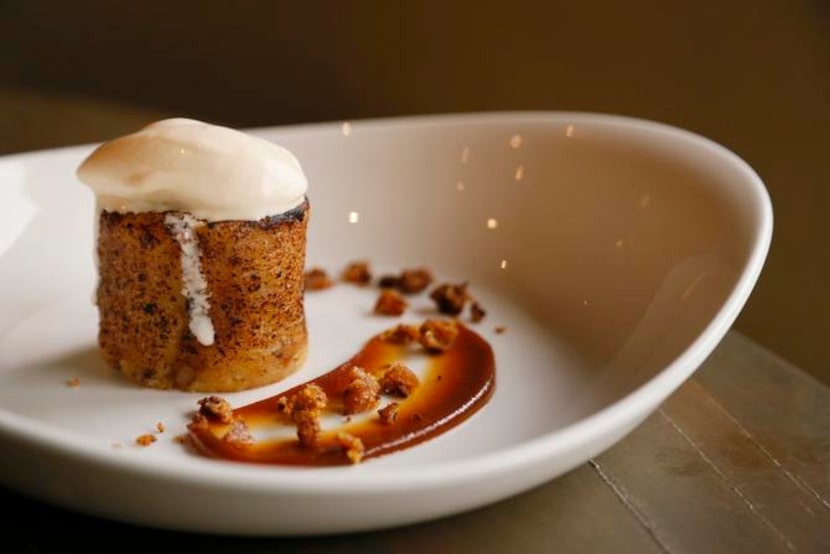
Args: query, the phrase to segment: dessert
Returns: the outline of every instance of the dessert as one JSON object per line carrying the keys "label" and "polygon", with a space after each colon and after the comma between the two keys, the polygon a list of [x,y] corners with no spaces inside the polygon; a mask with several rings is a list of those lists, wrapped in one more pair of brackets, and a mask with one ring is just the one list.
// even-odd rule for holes
{"label": "dessert", "polygon": [[[196,416],[188,426],[190,445],[203,455],[241,462],[301,466],[323,466],[355,463],[413,446],[436,436],[460,424],[482,408],[492,395],[495,387],[495,362],[492,350],[484,339],[460,323],[450,320],[433,320],[413,329],[420,333],[434,334],[438,328],[443,332],[440,351],[425,345],[404,344],[392,339],[395,333],[383,333],[372,338],[356,355],[330,372],[278,394],[232,410],[222,399],[211,399],[206,404],[221,404],[224,418]],[[419,378],[402,360],[426,356],[426,365]],[[296,427],[296,439],[272,432],[287,426]],[[236,440],[234,436],[240,428],[246,431],[244,440]]]}
{"label": "dessert", "polygon": [[97,260],[100,278],[96,296],[100,316],[99,343],[105,361],[130,379],[149,387],[204,391],[235,391],[278,381],[298,369],[306,357],[307,337],[303,300],[306,231],[309,214],[306,178],[293,154],[275,144],[233,130],[187,119],[159,121],[137,132],[99,146],[80,166],[77,177],[96,193],[98,212]]}

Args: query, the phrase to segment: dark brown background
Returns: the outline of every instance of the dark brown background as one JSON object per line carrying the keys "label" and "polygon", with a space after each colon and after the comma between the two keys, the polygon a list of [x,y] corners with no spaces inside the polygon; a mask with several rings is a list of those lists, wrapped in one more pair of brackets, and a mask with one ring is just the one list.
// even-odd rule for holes
{"label": "dark brown background", "polygon": [[0,131],[0,153],[106,138],[127,130],[110,128],[96,115],[103,104],[143,106],[148,114],[179,114],[242,126],[424,113],[508,109],[560,109],[611,112],[653,119],[685,127],[719,141],[746,159],[768,184],[776,215],[775,237],[766,270],[737,327],[829,383],[830,297],[830,223],[830,2],[823,0],[739,0],[703,2],[489,2],[470,0],[451,2],[53,2],[0,0]]}

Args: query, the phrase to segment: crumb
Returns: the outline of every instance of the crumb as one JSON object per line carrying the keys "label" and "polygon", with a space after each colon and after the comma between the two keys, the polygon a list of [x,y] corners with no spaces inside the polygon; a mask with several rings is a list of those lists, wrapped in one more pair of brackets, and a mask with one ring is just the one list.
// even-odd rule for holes
{"label": "crumb", "polygon": [[351,463],[356,464],[362,460],[365,452],[365,448],[362,440],[348,433],[341,432],[336,435],[337,441],[346,452],[347,457]]}
{"label": "crumb", "polygon": [[381,389],[383,393],[403,398],[407,398],[419,386],[419,381],[416,375],[407,367],[399,362],[397,362],[390,367],[384,374],[380,380]]}
{"label": "crumb", "polygon": [[285,414],[289,414],[291,411],[292,405],[289,401],[289,399],[284,395],[277,398],[276,405],[278,413]]}
{"label": "crumb", "polygon": [[347,265],[342,274],[342,280],[348,282],[364,286],[368,284],[371,280],[371,274],[368,262],[364,261],[356,261]]}
{"label": "crumb", "polygon": [[434,352],[441,352],[447,350],[453,343],[458,333],[457,323],[452,320],[426,320],[419,329],[420,334],[419,341],[427,350]]}
{"label": "crumb", "polygon": [[327,396],[321,387],[312,383],[306,385],[297,392],[293,400],[292,412],[301,411],[319,411],[324,409],[328,402]]}
{"label": "crumb", "polygon": [[508,329],[504,326],[496,326],[494,329],[495,333],[499,334],[503,334]]}
{"label": "crumb", "polygon": [[182,434],[183,435],[178,435],[173,437],[173,441],[179,444],[187,444],[188,442],[188,435]]}
{"label": "crumb", "polygon": [[374,408],[379,403],[380,397],[380,386],[377,380],[358,366],[353,366],[350,371],[351,375],[351,380],[343,392],[343,396],[344,414],[346,415],[364,412]]}
{"label": "crumb", "polygon": [[379,283],[379,288],[386,288],[397,289],[400,287],[401,281],[400,277],[392,275],[385,275],[380,278]]}
{"label": "crumb", "polygon": [[135,442],[140,446],[145,447],[150,445],[157,440],[155,436],[151,434],[143,434],[136,438]]}
{"label": "crumb", "polygon": [[160,433],[164,433],[166,429],[165,425],[161,422],[157,422],[156,427],[157,431]]}
{"label": "crumb", "polygon": [[467,291],[467,283],[455,284],[445,283],[437,287],[431,292],[430,296],[435,302],[440,313],[451,315],[456,315],[460,314],[469,298]]}
{"label": "crumb", "polygon": [[67,386],[71,387],[71,388],[75,389],[79,388],[81,383],[79,378],[78,377],[74,377],[66,382]]}
{"label": "crumb", "polygon": [[[285,409],[291,413],[291,417],[297,428],[297,437],[302,446],[310,447],[317,444],[321,430],[319,417],[320,411],[324,409],[328,402],[327,396],[321,387],[313,383],[305,386],[297,392],[291,400],[285,399]],[[285,396],[278,399],[278,404]]]}
{"label": "crumb", "polygon": [[486,316],[486,312],[476,300],[471,304],[470,311],[470,318],[473,323],[478,323]]}
{"label": "crumb", "polygon": [[407,269],[403,270],[399,279],[398,289],[405,294],[413,294],[421,292],[429,286],[433,281],[433,277],[430,271],[425,268],[416,268],[414,269]]}
{"label": "crumb", "polygon": [[396,421],[398,413],[399,405],[397,402],[391,402],[386,406],[378,411],[380,422],[384,425],[391,425]]}
{"label": "crumb", "polygon": [[420,335],[417,327],[410,325],[400,324],[395,327],[386,331],[381,334],[381,340],[395,344],[404,345],[408,345],[418,340]]}
{"label": "crumb", "polygon": [[198,414],[208,419],[225,423],[229,423],[233,420],[232,408],[230,404],[224,399],[218,396],[209,396],[198,401],[199,409]]}
{"label": "crumb", "polygon": [[305,290],[312,290],[310,291],[322,290],[333,286],[333,282],[329,277],[325,270],[318,268],[311,268],[305,272],[304,276],[305,282]]}
{"label": "crumb", "polygon": [[252,444],[256,441],[251,434],[247,425],[244,421],[236,419],[231,424],[227,431],[222,438],[223,441],[235,447],[247,446]]}
{"label": "crumb", "polygon": [[376,302],[374,309],[374,314],[389,316],[399,316],[403,314],[408,306],[408,304],[398,292],[390,289],[383,289],[380,294]]}

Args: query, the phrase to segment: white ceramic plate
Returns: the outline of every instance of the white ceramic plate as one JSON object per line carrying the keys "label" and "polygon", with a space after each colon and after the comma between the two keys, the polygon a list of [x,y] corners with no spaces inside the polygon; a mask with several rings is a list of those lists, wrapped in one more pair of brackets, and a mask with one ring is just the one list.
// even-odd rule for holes
{"label": "white ceramic plate", "polygon": [[[259,130],[259,134],[291,148],[302,161],[311,183],[310,263],[336,271],[348,260],[364,258],[387,270],[424,263],[445,279],[466,280],[490,313],[475,329],[491,342],[497,359],[497,391],[481,412],[451,432],[415,448],[352,467],[297,469],[253,466],[204,459],[187,452],[171,438],[182,431],[199,394],[139,389],[105,368],[96,355],[96,311],[90,302],[95,280],[92,257],[93,202],[91,193],[75,181],[74,170],[91,146],[6,157],[0,161],[0,482],[13,489],[68,507],[114,519],[174,529],[235,534],[308,534],[372,529],[435,518],[480,506],[534,487],[588,460],[627,434],[694,371],[732,324],[758,277],[771,239],[772,217],[768,196],[758,176],[736,156],[708,140],[675,128],[626,118],[574,113],[507,113],[383,120]],[[336,366],[390,321],[369,315],[375,292],[343,286],[306,297],[312,350],[305,369],[285,383],[227,396],[236,406],[268,395]],[[161,421],[168,429],[153,446],[140,449],[132,441]],[[421,297],[408,319],[422,318],[430,303]],[[77,376],[78,389],[65,384]]]}

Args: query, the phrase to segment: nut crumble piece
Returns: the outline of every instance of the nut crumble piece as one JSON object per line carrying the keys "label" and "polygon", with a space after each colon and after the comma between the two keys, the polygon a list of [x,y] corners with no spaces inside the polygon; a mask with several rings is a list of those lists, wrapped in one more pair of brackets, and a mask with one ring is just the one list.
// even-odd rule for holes
{"label": "nut crumble piece", "polygon": [[486,316],[486,312],[476,300],[471,304],[470,311],[470,318],[473,323],[478,323]]}
{"label": "nut crumble piece", "polygon": [[161,422],[157,422],[156,427],[157,431],[160,433],[164,433],[166,429],[165,425]]}
{"label": "nut crumble piece", "polygon": [[302,446],[313,446],[317,444],[321,430],[319,417],[320,411],[324,409],[328,402],[327,396],[321,387],[312,383],[303,387],[290,401],[286,400],[286,409],[290,409],[292,419],[297,428],[297,437]]}
{"label": "nut crumble piece", "polygon": [[508,329],[504,326],[498,326],[494,328],[495,333],[499,334],[503,334]]}
{"label": "nut crumble piece", "polygon": [[406,294],[413,294],[421,292],[429,286],[433,281],[433,277],[430,271],[425,268],[415,268],[413,269],[407,269],[403,270],[399,279],[399,283],[398,287],[400,291]]}
{"label": "nut crumble piece", "polygon": [[320,268],[312,268],[304,273],[305,286],[305,290],[310,290],[314,291],[329,288],[334,284],[332,280],[329,277],[326,271]]}
{"label": "nut crumble piece", "polygon": [[381,389],[383,393],[402,398],[408,398],[419,385],[419,381],[416,375],[407,367],[399,362],[397,362],[390,367],[383,375],[380,380]]}
{"label": "nut crumble piece", "polygon": [[467,291],[467,283],[455,284],[444,283],[435,288],[430,294],[430,298],[434,300],[440,313],[451,315],[456,315],[460,314],[469,298]]}
{"label": "nut crumble piece", "polygon": [[75,389],[79,388],[81,383],[79,378],[75,377],[66,382],[67,386],[71,388]]}
{"label": "nut crumble piece", "polygon": [[428,350],[434,352],[442,352],[446,350],[451,346],[458,334],[457,322],[450,320],[426,320],[419,329],[420,333],[419,342]]}
{"label": "nut crumble piece", "polygon": [[247,446],[252,444],[256,441],[251,434],[247,425],[243,420],[234,420],[233,421],[227,431],[222,438],[223,441],[233,446],[238,447]]}
{"label": "nut crumble piece", "polygon": [[389,316],[401,316],[409,305],[399,293],[391,289],[383,289],[380,294],[376,302],[374,309],[374,314]]}
{"label": "nut crumble piece", "polygon": [[232,408],[230,404],[224,399],[218,396],[209,396],[198,401],[199,409],[199,415],[211,420],[218,421],[222,423],[229,423],[233,420]]}
{"label": "nut crumble piece", "polygon": [[143,434],[136,438],[136,444],[143,447],[149,446],[157,440],[155,436],[151,434]]}
{"label": "nut crumble piece", "polygon": [[400,277],[393,275],[385,275],[380,278],[378,284],[380,288],[387,289],[397,289],[400,287],[401,281]]}
{"label": "nut crumble piece", "polygon": [[187,444],[189,440],[187,435],[181,434],[183,435],[177,435],[173,437],[173,441],[179,444]]}
{"label": "nut crumble piece", "polygon": [[364,261],[356,261],[348,264],[342,274],[342,280],[348,282],[364,286],[368,284],[372,278],[368,262]]}
{"label": "nut crumble piece", "polygon": [[325,408],[328,402],[327,396],[321,387],[312,383],[305,386],[297,392],[293,400],[292,411],[319,411]]}
{"label": "nut crumble piece", "polygon": [[400,324],[393,328],[383,332],[381,336],[381,340],[394,344],[405,345],[411,344],[419,339],[420,335],[417,326]]}
{"label": "nut crumble piece", "polygon": [[343,400],[344,414],[346,415],[364,412],[373,409],[380,402],[380,385],[376,379],[358,366],[353,366],[350,371],[351,376],[351,380],[344,390],[343,395]]}
{"label": "nut crumble piece", "polygon": [[346,452],[347,457],[351,463],[356,464],[360,462],[364,456],[365,450],[364,444],[360,439],[350,434],[343,432],[336,434],[336,439],[338,443]]}
{"label": "nut crumble piece", "polygon": [[399,405],[397,402],[391,402],[386,406],[378,411],[379,416],[381,424],[386,425],[391,425],[396,421],[398,413]]}

